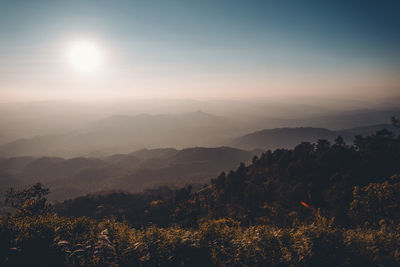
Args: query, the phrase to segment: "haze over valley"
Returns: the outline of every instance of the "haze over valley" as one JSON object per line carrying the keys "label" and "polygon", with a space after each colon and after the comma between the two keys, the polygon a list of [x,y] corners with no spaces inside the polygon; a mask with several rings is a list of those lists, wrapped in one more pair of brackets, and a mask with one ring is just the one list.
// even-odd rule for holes
{"label": "haze over valley", "polygon": [[228,172],[242,162],[250,162],[252,158],[264,151],[282,148],[290,149],[302,142],[316,143],[320,138],[333,142],[339,136],[351,145],[356,135],[369,135],[384,128],[400,134],[400,130],[390,124],[390,118],[400,114],[396,99],[382,99],[376,102],[317,98],[322,105],[278,99],[237,101],[229,100],[147,100],[106,103],[62,101],[28,102],[0,104],[2,115],[3,142],[0,146],[0,170],[1,186],[4,190],[10,186],[22,187],[33,183],[39,179],[43,184],[52,188],[49,198],[58,201],[100,191],[119,190],[134,192],[165,185],[174,186],[189,184],[202,186],[223,171]]}
{"label": "haze over valley", "polygon": [[[390,118],[399,114],[398,98],[357,101],[348,99],[335,99],[316,97],[311,100],[276,99],[262,100],[179,100],[141,100],[121,102],[90,102],[56,101],[0,104],[0,123],[3,130],[0,139],[0,156],[6,157],[23,156],[55,156],[66,157],[89,156],[104,156],[119,153],[129,153],[137,150],[167,147],[181,148],[201,146],[209,147],[222,146],[235,146],[235,140],[244,135],[261,130],[288,127],[304,127],[325,128],[339,133],[331,133],[329,137],[340,134],[340,131],[351,128],[390,124]],[[261,145],[253,148],[271,149],[281,147],[290,148],[302,138],[289,141],[291,145],[284,145],[285,140],[272,146]],[[325,135],[314,135],[309,141],[315,141]],[[352,135],[344,133],[347,141],[352,141]],[[354,135],[367,133],[361,130]]]}

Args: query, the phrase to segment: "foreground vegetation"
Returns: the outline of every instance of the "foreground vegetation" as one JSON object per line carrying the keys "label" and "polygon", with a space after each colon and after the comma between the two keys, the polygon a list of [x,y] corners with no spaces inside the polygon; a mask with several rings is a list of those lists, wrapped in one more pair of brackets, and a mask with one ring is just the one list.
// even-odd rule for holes
{"label": "foreground vegetation", "polygon": [[[168,227],[150,225],[134,228],[125,221],[120,221],[115,217],[100,219],[95,219],[83,216],[77,217],[65,217],[55,214],[52,206],[47,203],[45,196],[49,191],[38,184],[24,190],[8,190],[7,201],[16,211],[15,215],[0,217],[0,266],[289,266],[400,266],[400,239],[399,208],[400,176],[396,175],[382,183],[372,183],[366,186],[353,188],[353,198],[348,209],[349,227],[344,227],[336,223],[334,216],[328,219],[322,215],[320,209],[310,211],[312,219],[294,221],[291,227],[281,227],[270,224],[247,225],[242,222],[225,218],[216,220],[204,218],[198,220],[195,227],[185,227],[184,222],[180,225],[171,223]],[[178,199],[181,194],[188,190],[177,190],[176,194]]]}
{"label": "foreground vegetation", "polygon": [[307,225],[299,225],[289,228],[282,228],[266,225],[260,226],[242,227],[238,222],[228,219],[208,221],[201,223],[198,229],[185,229],[178,226],[165,228],[149,227],[138,229],[130,228],[126,223],[109,220],[96,221],[85,217],[74,218],[60,217],[53,215],[26,217],[3,217],[0,221],[0,253],[2,266],[212,266],[286,266],[290,265],[303,266],[400,266],[400,226],[388,226],[384,223],[377,229],[360,228],[354,229],[343,229],[332,226],[330,222],[317,214],[315,222]]}

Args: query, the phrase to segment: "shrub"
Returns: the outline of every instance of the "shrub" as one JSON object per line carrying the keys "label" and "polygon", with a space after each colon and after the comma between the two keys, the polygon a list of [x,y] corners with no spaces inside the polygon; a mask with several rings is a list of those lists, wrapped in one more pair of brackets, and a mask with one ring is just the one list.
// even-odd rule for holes
{"label": "shrub", "polygon": [[313,223],[285,228],[269,225],[244,227],[232,219],[211,220],[202,222],[197,229],[186,229],[176,226],[161,228],[151,226],[140,229],[131,228],[125,223],[109,219],[97,221],[83,217],[76,218],[60,217],[52,214],[22,217],[0,217],[0,266],[206,266],[379,266],[400,266],[400,226],[382,224],[379,229],[371,228],[341,229],[333,225],[331,220],[327,220],[317,213],[316,219]]}

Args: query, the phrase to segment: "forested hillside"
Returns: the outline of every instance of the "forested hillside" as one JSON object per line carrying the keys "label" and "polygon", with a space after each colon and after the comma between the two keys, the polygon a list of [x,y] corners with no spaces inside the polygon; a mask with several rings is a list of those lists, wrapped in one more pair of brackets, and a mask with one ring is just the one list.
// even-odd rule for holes
{"label": "forested hillside", "polygon": [[[144,194],[138,194],[143,198],[146,194],[148,201],[142,207],[141,212],[149,215],[148,222],[158,222],[163,226],[173,223],[188,226],[196,226],[199,220],[229,217],[248,225],[265,223],[290,226],[294,222],[312,220],[314,214],[318,209],[326,216],[335,218],[337,224],[348,226],[356,216],[352,213],[356,207],[350,208],[353,202],[358,201],[373,211],[381,213],[366,219],[375,224],[389,212],[396,196],[394,189],[399,184],[398,175],[400,171],[400,137],[386,130],[381,130],[368,137],[357,136],[353,145],[346,145],[340,136],[332,144],[325,140],[319,140],[316,144],[308,143],[301,143],[293,149],[278,149],[274,151],[267,151],[259,157],[254,157],[252,163],[247,166],[243,163],[234,171],[223,173],[211,180],[211,185],[194,192],[190,188],[183,188],[167,195],[162,193],[165,189],[160,188],[160,193]],[[79,210],[92,204],[91,214],[114,215],[129,218],[128,222],[135,224],[147,224],[142,221],[142,216],[131,216],[129,210],[136,209],[135,204],[115,211],[118,205],[113,206],[113,200],[128,198],[129,194],[119,193],[92,195],[58,204],[64,215],[82,215]],[[382,191],[379,196],[372,196],[371,188]],[[380,197],[373,203],[367,199],[358,199]],[[102,209],[97,209],[98,205],[108,207],[107,212]],[[397,219],[397,212],[393,212],[391,219]],[[119,202],[131,203],[136,201],[121,201]]]}
{"label": "forested hillside", "polygon": [[47,204],[45,196],[49,191],[38,184],[25,190],[8,190],[7,201],[15,210],[15,216],[4,216],[0,218],[1,261],[5,267],[31,263],[40,266],[268,266],[396,266],[400,264],[399,250],[400,242],[399,222],[400,218],[400,137],[387,130],[381,130],[370,136],[356,136],[354,145],[348,145],[338,136],[332,144],[325,140],[320,140],[316,143],[301,143],[293,149],[280,149],[265,152],[259,157],[254,157],[250,165],[240,164],[236,170],[224,173],[211,180],[211,184],[196,191],[191,186],[175,190],[165,187],[134,194],[119,192],[106,192],[66,201],[54,206]]}
{"label": "forested hillside", "polygon": [[145,149],[127,154],[116,154],[111,156],[98,158],[80,157],[67,159],[56,157],[42,157],[38,158],[28,157],[17,157],[0,159],[0,190],[4,190],[11,186],[17,187],[28,186],[38,181],[51,188],[49,199],[53,201],[61,201],[95,192],[107,190],[119,190],[123,189],[128,192],[138,192],[148,188],[156,187],[162,185],[173,185],[180,186],[191,183],[199,185],[209,182],[210,178],[216,176],[220,171],[233,169],[241,162],[249,162],[255,152],[251,152],[227,147],[208,148],[200,147],[193,147],[180,150],[171,148],[153,149]]}
{"label": "forested hillside", "polygon": [[[209,198],[208,213],[210,217],[230,217],[239,219],[248,223],[261,222],[281,224],[306,219],[313,210],[320,209],[326,214],[336,218],[337,223],[346,224],[349,220],[349,204],[359,198],[368,196],[361,196],[363,187],[376,183],[377,187],[381,186],[383,191],[380,197],[391,199],[394,195],[386,196],[386,194],[395,194],[382,184],[395,184],[399,182],[395,175],[400,173],[400,138],[387,130],[382,130],[373,135],[366,137],[356,136],[354,145],[346,145],[339,136],[332,145],[327,140],[319,140],[316,144],[306,143],[301,143],[292,150],[280,149],[263,153],[259,158],[255,157],[251,166],[241,165],[237,170],[221,175],[212,181],[212,186],[203,192],[199,192],[199,200],[205,197]],[[388,208],[384,199],[378,199],[376,203],[362,202],[366,205],[374,205],[381,208]]]}
{"label": "forested hillside", "polygon": [[293,148],[301,142],[309,142],[314,143],[321,139],[327,140],[333,142],[336,137],[341,136],[346,143],[353,144],[354,136],[359,135],[365,136],[374,134],[377,131],[387,129],[396,134],[400,134],[400,129],[390,124],[381,124],[377,125],[373,125],[339,130],[329,130],[325,128],[306,127],[288,128],[282,128],[266,129],[245,135],[237,138],[229,143],[230,146],[245,149],[267,149],[272,150],[280,148]]}

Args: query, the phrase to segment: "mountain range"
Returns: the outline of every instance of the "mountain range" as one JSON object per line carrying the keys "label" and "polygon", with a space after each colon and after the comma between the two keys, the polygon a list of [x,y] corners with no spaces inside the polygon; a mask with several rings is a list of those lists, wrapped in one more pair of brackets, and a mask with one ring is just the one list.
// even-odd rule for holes
{"label": "mountain range", "polygon": [[51,188],[50,200],[61,200],[104,190],[125,190],[131,192],[137,192],[147,188],[163,185],[176,185],[190,183],[200,185],[207,182],[222,171],[229,171],[241,162],[249,162],[256,152],[251,152],[233,148],[225,147],[210,148],[195,147],[179,150],[170,148],[158,149],[145,149],[127,154],[117,154],[110,156],[97,158],[79,157],[67,159],[59,157],[17,157],[0,159],[0,190],[4,191],[11,186],[20,186],[32,184],[39,181]]}
{"label": "mountain range", "polygon": [[[62,158],[64,157],[35,157],[29,156],[0,158],[0,190],[4,190],[12,186],[23,186],[39,181],[52,188],[50,200],[61,200],[103,190],[119,190],[123,189],[130,192],[136,192],[161,185],[195,184],[200,185],[206,183],[221,172],[230,170],[235,167],[241,162],[249,162],[253,156],[269,149],[284,148],[291,148],[302,142],[309,142],[314,143],[321,139],[332,141],[338,136],[342,136],[346,142],[351,143],[355,135],[370,135],[378,130],[387,129],[395,133],[400,133],[400,129],[388,124],[352,128],[338,131],[309,127],[268,129],[251,133],[237,138],[230,142],[229,146],[212,148],[200,147],[185,148],[180,150],[173,148],[141,149],[131,153],[121,153],[108,156]],[[119,118],[123,121],[130,118]]]}
{"label": "mountain range", "polygon": [[[124,154],[144,148],[153,149],[161,147],[172,147],[178,149],[198,146],[207,147],[230,146],[242,136],[266,129],[304,127],[321,128],[337,131],[354,127],[363,127],[388,123],[391,116],[400,116],[400,109],[391,102],[378,105],[341,100],[309,99],[302,104],[297,102],[265,101],[248,102],[244,101],[191,101],[187,100],[175,101],[145,101],[108,104],[57,102],[0,104],[0,156],[7,157],[31,156],[38,157],[44,156],[69,158],[82,156],[87,157],[107,156],[120,153]],[[260,146],[264,148],[279,147],[283,142],[276,146]]]}
{"label": "mountain range", "polygon": [[117,153],[128,153],[139,149],[165,147],[174,147],[179,148],[197,146],[217,146],[223,143],[229,133],[232,133],[232,127],[228,125],[228,122],[216,116],[199,111],[189,113],[156,115],[142,114],[130,116],[126,115],[117,115],[109,117],[90,123],[78,130],[68,133],[45,135],[41,135],[30,138],[19,139],[2,145],[0,145],[0,156],[55,156],[66,157],[111,155]]}
{"label": "mountain range", "polygon": [[389,124],[379,124],[370,126],[353,128],[336,131],[330,130],[323,128],[304,127],[267,129],[248,134],[235,139],[229,145],[233,147],[244,149],[261,149],[268,150],[266,149],[292,148],[296,145],[302,142],[309,142],[314,143],[321,139],[332,141],[340,135],[347,143],[352,144],[355,135],[359,135],[366,136],[375,133],[376,131],[386,129],[395,133],[400,133],[400,129]]}

